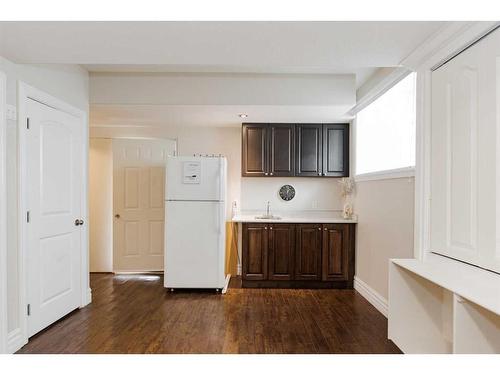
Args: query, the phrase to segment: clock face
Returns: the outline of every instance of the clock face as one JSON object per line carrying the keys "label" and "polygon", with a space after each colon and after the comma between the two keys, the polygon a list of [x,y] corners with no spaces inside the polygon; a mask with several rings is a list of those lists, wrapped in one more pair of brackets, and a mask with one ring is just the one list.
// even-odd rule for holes
{"label": "clock face", "polygon": [[281,187],[279,191],[279,196],[285,201],[289,201],[293,199],[295,195],[295,190],[293,186],[289,185],[285,185]]}

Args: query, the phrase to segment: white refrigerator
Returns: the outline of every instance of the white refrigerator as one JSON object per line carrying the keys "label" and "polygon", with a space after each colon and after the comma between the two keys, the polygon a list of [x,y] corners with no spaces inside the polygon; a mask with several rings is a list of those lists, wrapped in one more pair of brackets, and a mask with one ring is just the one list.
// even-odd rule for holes
{"label": "white refrigerator", "polygon": [[171,289],[180,288],[206,288],[223,289],[225,285],[225,213],[227,162],[224,157],[168,157],[166,166],[165,243],[164,286]]}

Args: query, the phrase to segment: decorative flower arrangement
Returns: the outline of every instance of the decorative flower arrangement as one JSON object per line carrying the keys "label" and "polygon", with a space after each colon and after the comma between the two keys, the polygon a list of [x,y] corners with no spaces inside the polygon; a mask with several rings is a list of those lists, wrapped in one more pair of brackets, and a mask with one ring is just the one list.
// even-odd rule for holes
{"label": "decorative flower arrangement", "polygon": [[354,192],[355,188],[355,184],[354,179],[346,177],[339,179],[339,183],[341,187],[341,195],[344,199],[343,214],[344,219],[353,219],[353,213],[352,196]]}

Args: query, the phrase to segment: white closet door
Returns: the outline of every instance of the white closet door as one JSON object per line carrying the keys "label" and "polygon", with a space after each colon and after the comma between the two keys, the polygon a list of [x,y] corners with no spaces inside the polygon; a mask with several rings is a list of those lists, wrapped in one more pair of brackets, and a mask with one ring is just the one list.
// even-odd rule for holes
{"label": "white closet door", "polygon": [[176,143],[170,140],[135,140],[118,139],[113,141],[113,164],[114,174],[113,183],[114,209],[113,268],[115,272],[129,272],[162,271],[164,262],[164,232],[165,168],[167,155],[174,155]]}
{"label": "white closet door", "polygon": [[500,211],[499,198],[499,145],[498,139],[500,101],[500,71],[499,67],[500,51],[500,31],[496,31],[432,73],[432,114],[431,147],[431,248],[434,252],[500,272],[499,229]]}
{"label": "white closet door", "polygon": [[80,220],[82,211],[81,203],[83,179],[82,162],[84,141],[79,120],[75,117],[29,99],[28,105],[29,131],[27,131],[27,165],[29,222],[27,228],[27,245],[26,249],[27,267],[27,297],[29,306],[28,333],[31,336],[80,306],[81,294],[81,225],[75,220]]}

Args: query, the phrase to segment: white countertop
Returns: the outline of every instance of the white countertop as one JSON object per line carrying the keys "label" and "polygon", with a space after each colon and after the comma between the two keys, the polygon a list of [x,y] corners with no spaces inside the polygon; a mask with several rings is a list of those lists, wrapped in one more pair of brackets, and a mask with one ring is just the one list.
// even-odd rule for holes
{"label": "white countertop", "polygon": [[232,222],[238,222],[245,223],[243,222],[256,223],[357,223],[357,218],[351,219],[344,219],[339,212],[331,211],[297,211],[293,212],[274,213],[272,214],[279,217],[282,219],[256,219],[256,216],[261,216],[263,212],[244,212],[237,214],[232,218]]}

